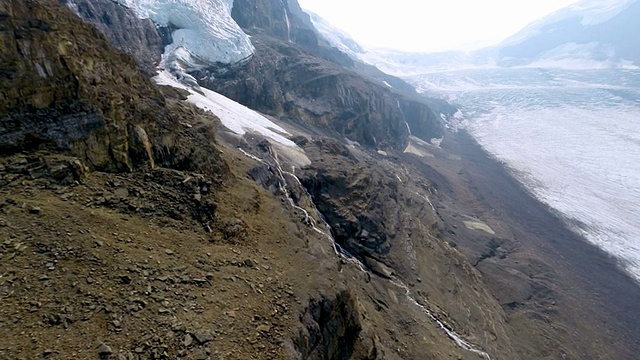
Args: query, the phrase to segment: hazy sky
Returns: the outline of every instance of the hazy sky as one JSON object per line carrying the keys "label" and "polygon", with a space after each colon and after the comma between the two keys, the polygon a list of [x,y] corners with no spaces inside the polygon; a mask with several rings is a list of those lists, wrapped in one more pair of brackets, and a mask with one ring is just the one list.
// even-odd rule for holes
{"label": "hazy sky", "polygon": [[495,43],[513,34],[531,22],[565,6],[577,2],[577,0],[396,0],[390,1],[368,0],[299,0],[301,6],[320,15],[334,25],[350,34],[361,44],[415,51],[436,51],[454,49],[469,49]]}

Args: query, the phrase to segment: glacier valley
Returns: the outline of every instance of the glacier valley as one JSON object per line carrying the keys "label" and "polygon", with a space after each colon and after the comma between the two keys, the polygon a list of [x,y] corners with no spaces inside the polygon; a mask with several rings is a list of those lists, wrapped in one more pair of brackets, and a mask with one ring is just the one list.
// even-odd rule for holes
{"label": "glacier valley", "polygon": [[636,278],[640,278],[640,71],[619,69],[578,71],[526,68],[496,69],[454,71],[428,74],[412,78],[413,82],[421,87],[421,91],[438,96],[447,96],[450,101],[459,104],[461,111],[452,121],[451,127],[466,128],[482,146],[510,169],[536,197],[563,215],[571,227],[592,242],[620,260],[621,265]]}

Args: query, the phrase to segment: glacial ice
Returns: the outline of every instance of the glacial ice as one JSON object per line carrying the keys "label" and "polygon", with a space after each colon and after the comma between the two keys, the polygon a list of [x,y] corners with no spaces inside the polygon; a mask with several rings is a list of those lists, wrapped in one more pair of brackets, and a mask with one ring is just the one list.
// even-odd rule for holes
{"label": "glacial ice", "polygon": [[445,73],[425,75],[417,80],[423,81],[423,89],[439,94],[455,95],[464,113],[453,116],[467,124],[466,128],[484,148],[514,171],[514,175],[542,201],[562,214],[573,228],[591,242],[616,257],[631,275],[640,281],[640,123],[640,70],[599,70],[577,71],[520,68],[511,69],[451,71]]}
{"label": "glacial ice", "polygon": [[250,57],[254,53],[254,48],[249,38],[231,17],[231,10],[233,6],[233,0],[115,0],[121,4],[134,10],[139,18],[150,18],[159,26],[171,26],[177,28],[173,33],[173,43],[165,47],[164,62],[167,67],[177,67],[173,70],[194,70],[204,65],[216,63],[234,63]]}

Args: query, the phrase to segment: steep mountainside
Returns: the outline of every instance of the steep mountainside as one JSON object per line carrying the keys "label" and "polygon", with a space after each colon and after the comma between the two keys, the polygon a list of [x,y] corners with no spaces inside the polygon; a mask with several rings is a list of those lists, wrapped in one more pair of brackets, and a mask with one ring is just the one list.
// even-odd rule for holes
{"label": "steep mountainside", "polygon": [[236,1],[232,15],[252,37],[256,52],[252,59],[245,65],[194,73],[204,86],[214,89],[250,107],[277,117],[288,117],[305,125],[331,129],[338,135],[367,146],[382,149],[405,149],[410,133],[428,141],[442,136],[443,128],[440,119],[414,95],[391,89],[380,81],[356,70],[345,55],[319,41],[307,15],[302,12],[295,1],[284,7],[266,3],[245,0]]}
{"label": "steep mountainside", "polygon": [[[165,70],[157,80],[177,86],[157,86],[141,74],[133,57],[119,52],[106,40],[135,55],[149,37],[133,30],[130,44],[104,25],[105,15],[112,19],[132,19],[107,2],[91,2],[91,16],[57,0],[11,1],[0,3],[0,301],[0,359],[302,359],[306,360],[443,359],[632,359],[637,354],[638,292],[617,268],[584,246],[546,210],[518,189],[466,138],[447,134],[440,149],[424,140],[444,134],[432,111],[410,93],[391,89],[314,37],[296,2],[236,0],[231,13],[252,37],[255,55],[232,65],[211,64],[191,74],[201,83],[218,89],[268,114],[268,119],[202,87],[180,81]],[[223,119],[265,121],[285,142],[248,125],[239,132],[221,125],[216,117],[191,105],[205,102]],[[575,264],[584,257],[597,264],[597,274]],[[594,296],[590,281],[609,284]],[[570,250],[555,245],[550,228]],[[519,221],[531,216],[535,226],[525,226]],[[568,256],[554,256],[548,245]],[[135,30],[145,23],[130,21]],[[98,25],[98,31],[80,19]]]}
{"label": "steep mountainside", "polygon": [[[173,167],[188,167],[195,162],[216,163],[216,152],[196,151],[183,147],[188,143],[184,138],[198,134],[193,130],[185,131],[179,121],[193,115],[193,110],[167,101],[150,80],[143,76],[130,56],[115,52],[98,31],[88,25],[80,24],[74,16],[56,7],[44,6],[37,2],[18,3],[3,3],[2,35],[3,50],[0,56],[2,67],[0,87],[0,148],[5,155],[34,150],[47,150],[64,151],[79,158],[92,169],[122,171],[163,164]],[[44,21],[51,11],[60,16],[58,21]]]}
{"label": "steep mountainside", "polygon": [[108,38],[108,40],[120,50],[133,56],[140,67],[148,77],[154,74],[160,61],[164,46],[171,42],[171,36],[167,28],[158,27],[149,19],[141,19],[136,16],[135,12],[111,0],[60,0],[79,16],[91,24]]}

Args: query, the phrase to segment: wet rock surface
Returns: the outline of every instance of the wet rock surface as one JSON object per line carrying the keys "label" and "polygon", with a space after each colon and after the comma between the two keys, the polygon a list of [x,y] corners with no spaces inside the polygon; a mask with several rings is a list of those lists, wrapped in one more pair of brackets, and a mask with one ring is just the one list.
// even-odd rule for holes
{"label": "wet rock surface", "polygon": [[359,359],[363,360],[384,358],[378,352],[374,338],[368,337],[362,323],[363,319],[362,309],[353,293],[344,290],[333,298],[325,298],[318,300],[312,300],[300,320],[302,325],[299,337],[293,341],[300,358],[312,360],[349,359]]}

